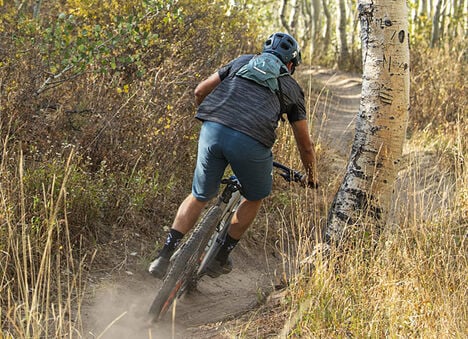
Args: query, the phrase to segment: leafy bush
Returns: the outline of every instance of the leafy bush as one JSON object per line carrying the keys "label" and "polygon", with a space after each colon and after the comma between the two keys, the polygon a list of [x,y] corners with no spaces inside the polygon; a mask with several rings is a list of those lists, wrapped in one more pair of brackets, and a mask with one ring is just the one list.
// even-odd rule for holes
{"label": "leafy bush", "polygon": [[[39,19],[31,19],[26,12],[15,13],[16,7],[6,3],[1,19],[3,25],[0,74],[3,80],[2,96],[8,99],[2,113],[2,134],[8,133],[11,145],[19,143],[27,159],[33,159],[35,163],[47,163],[68,148],[74,147],[79,157],[86,160],[76,164],[78,171],[92,181],[103,168],[114,177],[114,181],[95,182],[100,191],[109,190],[119,195],[120,176],[124,177],[132,173],[166,182],[168,178],[185,193],[189,187],[189,178],[195,153],[197,123],[193,117],[195,109],[192,92],[197,83],[229,59],[247,50],[253,51],[255,46],[255,18],[245,8],[231,7],[222,1],[209,4],[199,1],[165,1],[159,0],[102,2],[94,1],[68,0],[62,6],[58,4],[44,4]],[[80,220],[79,212],[72,207],[70,213],[78,213],[75,219]],[[174,195],[182,194],[176,191],[167,193]],[[150,198],[156,200],[159,192]]]}

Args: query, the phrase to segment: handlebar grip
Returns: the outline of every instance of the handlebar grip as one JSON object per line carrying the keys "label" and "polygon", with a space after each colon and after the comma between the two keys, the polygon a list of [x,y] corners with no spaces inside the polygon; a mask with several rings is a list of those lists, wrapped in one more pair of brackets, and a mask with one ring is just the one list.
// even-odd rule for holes
{"label": "handlebar grip", "polygon": [[303,174],[275,161],[274,160],[273,165],[273,166],[281,170],[283,172],[279,174],[287,181],[290,182],[292,181],[297,182],[301,182],[305,174]]}

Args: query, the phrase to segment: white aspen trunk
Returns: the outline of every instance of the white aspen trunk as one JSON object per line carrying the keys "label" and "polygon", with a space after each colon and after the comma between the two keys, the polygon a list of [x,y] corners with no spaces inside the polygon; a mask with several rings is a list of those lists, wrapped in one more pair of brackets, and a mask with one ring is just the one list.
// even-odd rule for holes
{"label": "white aspen trunk", "polygon": [[327,0],[322,0],[323,7],[325,18],[325,28],[323,33],[324,35],[324,47],[323,49],[324,53],[327,53],[329,48],[331,37],[331,32],[332,20],[330,12],[328,8],[329,4],[328,6]]}
{"label": "white aspen trunk", "polygon": [[409,55],[408,10],[405,0],[360,0],[358,9],[360,18],[363,64],[363,75],[362,92],[359,112],[357,117],[355,137],[345,177],[331,207],[327,224],[326,235],[327,240],[338,244],[348,236],[351,229],[359,228],[364,217],[370,217],[377,229],[384,227],[388,216],[395,181],[399,170],[403,145],[405,139],[409,108]]}
{"label": "white aspen trunk", "polygon": [[293,36],[297,38],[298,34],[297,33],[297,26],[299,11],[298,12],[299,6],[299,4],[297,0],[292,0],[288,27],[289,25],[289,33],[293,35]]}
{"label": "white aspen trunk", "polygon": [[288,2],[287,0],[283,0],[282,2],[281,0],[281,5],[279,10],[279,14],[281,25],[285,28],[286,32],[290,32],[290,28],[287,20],[286,19],[286,15]]}
{"label": "white aspen trunk", "polygon": [[33,11],[33,17],[36,21],[39,18],[41,5],[42,1],[43,0],[36,0],[35,3]]}
{"label": "white aspen trunk", "polygon": [[437,43],[438,45],[440,34],[440,23],[441,11],[443,0],[438,0],[432,22],[432,26],[431,39],[430,45],[432,48],[436,46]]}
{"label": "white aspen trunk", "polygon": [[344,0],[336,0],[337,10],[337,34],[338,56],[338,65],[344,68],[348,67],[349,59],[349,55],[347,37],[347,24],[346,5]]}

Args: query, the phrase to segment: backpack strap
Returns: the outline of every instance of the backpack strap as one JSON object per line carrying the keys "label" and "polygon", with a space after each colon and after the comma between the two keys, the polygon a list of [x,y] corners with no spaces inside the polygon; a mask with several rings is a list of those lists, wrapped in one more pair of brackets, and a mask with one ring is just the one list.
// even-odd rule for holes
{"label": "backpack strap", "polygon": [[280,112],[278,121],[280,118],[283,123],[285,120],[283,116],[283,114],[287,113],[287,109],[284,101],[284,97],[283,92],[281,87],[281,83],[279,78],[277,78],[278,85],[278,89],[276,92],[277,95],[280,103]]}

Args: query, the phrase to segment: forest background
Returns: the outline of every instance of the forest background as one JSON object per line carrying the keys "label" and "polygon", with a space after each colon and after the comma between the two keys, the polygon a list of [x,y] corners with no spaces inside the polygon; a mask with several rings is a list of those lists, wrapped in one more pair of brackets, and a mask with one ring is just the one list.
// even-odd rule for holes
{"label": "forest background", "polygon": [[[0,0],[0,126],[2,153],[0,168],[0,318],[3,337],[59,337],[83,334],[79,305],[85,296],[88,277],[124,261],[122,247],[137,234],[144,256],[141,261],[142,269],[152,257],[180,201],[190,188],[199,125],[194,118],[193,90],[197,83],[230,59],[244,52],[258,52],[265,37],[274,31],[286,31],[296,36],[303,47],[304,70],[313,65],[359,73],[362,65],[356,0],[251,1],[137,0],[120,1],[70,0],[52,1]],[[411,107],[406,154],[420,154],[418,163],[408,161],[416,188],[425,191],[424,201],[409,202],[397,228],[383,235],[378,247],[364,243],[345,254],[347,264],[338,275],[332,266],[322,266],[313,274],[298,267],[287,290],[287,302],[275,306],[295,315],[286,332],[293,336],[349,336],[462,337],[468,334],[468,310],[466,282],[468,278],[467,247],[468,211],[466,77],[467,2],[462,0],[410,1],[411,70]],[[343,173],[329,172],[331,153],[318,142],[321,189],[313,203],[314,216],[305,215],[299,203],[291,205],[290,193],[270,198],[265,215],[278,215],[278,223],[295,224],[306,229],[310,219],[320,228]],[[292,167],[300,167],[288,133],[281,133],[275,156]],[[312,81],[307,92],[310,108],[323,89]],[[242,331],[256,334],[261,327],[255,320]],[[286,320],[273,318],[280,331]]]}

